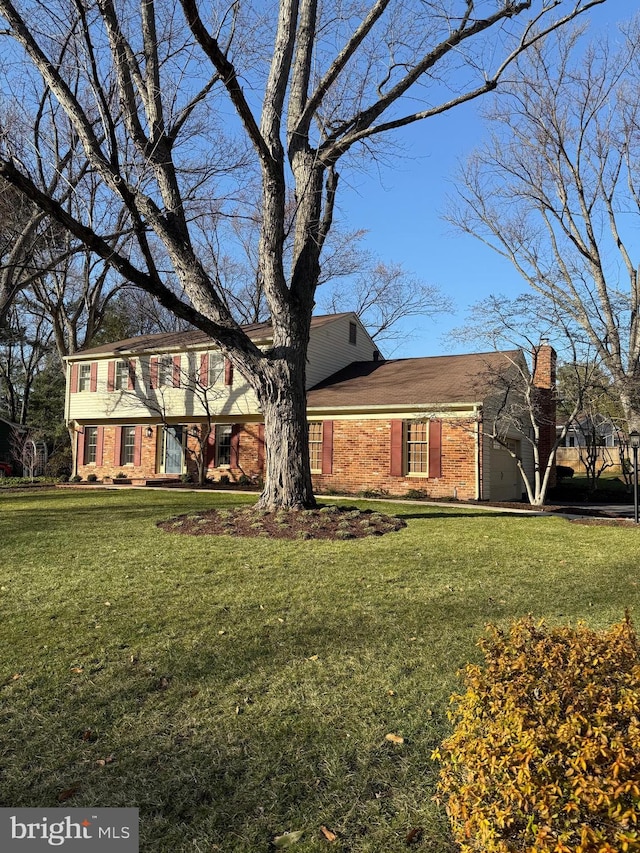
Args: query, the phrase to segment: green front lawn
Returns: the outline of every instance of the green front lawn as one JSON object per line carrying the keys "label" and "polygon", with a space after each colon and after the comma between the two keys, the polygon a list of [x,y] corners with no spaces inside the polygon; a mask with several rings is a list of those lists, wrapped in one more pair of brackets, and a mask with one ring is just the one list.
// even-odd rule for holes
{"label": "green front lawn", "polygon": [[[621,619],[627,605],[640,622],[640,530],[579,526],[554,517],[505,516],[480,509],[446,509],[435,506],[375,504],[381,511],[403,516],[409,527],[382,537],[341,542],[191,537],[158,531],[155,521],[200,508],[234,506],[245,500],[229,493],[62,491],[0,494],[0,806],[139,806],[143,851],[268,853],[275,838],[292,831],[304,833],[290,850],[392,853],[411,849],[442,853],[452,850],[445,817],[432,800],[437,769],[429,756],[447,731],[448,696],[458,687],[456,671],[479,653],[474,644],[486,623],[531,613],[555,623],[583,619],[598,629]],[[403,744],[386,739],[387,733],[400,736]]]}

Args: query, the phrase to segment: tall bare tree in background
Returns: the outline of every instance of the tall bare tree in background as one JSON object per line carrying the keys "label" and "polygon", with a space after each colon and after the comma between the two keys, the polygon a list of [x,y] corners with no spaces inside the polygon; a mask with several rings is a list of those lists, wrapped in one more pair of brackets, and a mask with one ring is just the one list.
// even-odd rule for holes
{"label": "tall bare tree in background", "polygon": [[[14,149],[8,126],[3,119],[0,175],[131,282],[154,296],[168,309],[208,333],[235,364],[257,395],[265,419],[266,481],[259,507],[298,507],[314,505],[308,457],[305,388],[305,358],[323,248],[332,225],[341,169],[361,167],[372,159],[393,132],[491,92],[517,58],[548,32],[605,0],[477,0],[331,2],[321,5],[315,0],[282,0],[273,7],[252,7],[239,2],[198,6],[197,0],[180,0],[181,8],[163,0],[116,4],[114,0],[50,2],[0,0],[5,73],[18,97],[26,61],[37,71],[67,116],[105,198],[115,199],[125,211],[136,249],[115,250],[99,221],[68,210],[55,193],[45,193],[34,179],[33,165],[24,151]],[[263,352],[243,333],[230,310],[204,231],[234,212],[243,187],[252,179],[261,185],[258,273],[273,324],[273,347]],[[292,220],[287,213],[290,198],[296,203]],[[291,255],[284,250],[291,231]]]}
{"label": "tall bare tree in background", "polygon": [[[491,389],[492,404],[484,412],[483,433],[501,444],[516,461],[529,502],[534,505],[544,505],[549,487],[553,482],[557,451],[587,403],[596,398],[602,378],[597,352],[582,340],[579,327],[569,322],[562,313],[552,310],[547,301],[538,295],[529,293],[512,298],[502,295],[492,295],[469,307],[467,324],[454,330],[451,336],[452,340],[477,347],[487,347],[505,354],[504,369],[491,368],[485,375]],[[561,388],[548,384],[544,369],[538,372],[543,345],[552,345],[560,364]],[[525,455],[533,459],[533,476],[528,476]],[[509,439],[514,430],[522,437],[519,447]]]}
{"label": "tall bare tree in background", "polygon": [[557,32],[518,60],[517,80],[504,87],[487,116],[493,138],[470,159],[459,182],[459,199],[450,217],[460,229],[477,237],[511,261],[523,281],[544,300],[551,316],[561,316],[573,327],[575,340],[590,348],[602,369],[610,376],[630,428],[640,428],[640,245],[636,220],[640,211],[640,136],[639,21],[627,25],[622,47],[614,51],[603,40],[585,46],[580,30]]}

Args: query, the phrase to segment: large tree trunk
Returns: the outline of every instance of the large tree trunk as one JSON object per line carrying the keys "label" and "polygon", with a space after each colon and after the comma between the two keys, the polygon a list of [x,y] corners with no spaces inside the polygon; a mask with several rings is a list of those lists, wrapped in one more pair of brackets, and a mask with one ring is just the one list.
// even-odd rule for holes
{"label": "large tree trunk", "polygon": [[308,427],[306,415],[305,368],[304,347],[301,352],[297,349],[289,358],[275,360],[266,367],[264,380],[256,390],[264,417],[265,431],[265,454],[266,468],[264,488],[256,507],[265,510],[310,508],[315,506],[308,451]]}

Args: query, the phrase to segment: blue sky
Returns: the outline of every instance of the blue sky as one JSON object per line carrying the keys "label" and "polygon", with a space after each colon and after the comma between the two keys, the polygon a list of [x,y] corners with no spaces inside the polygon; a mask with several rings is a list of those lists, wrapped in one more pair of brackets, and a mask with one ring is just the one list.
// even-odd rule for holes
{"label": "blue sky", "polygon": [[[518,294],[526,287],[510,264],[474,238],[456,233],[442,218],[447,196],[453,194],[453,179],[457,165],[482,141],[484,126],[478,114],[481,106],[479,101],[403,130],[403,144],[408,154],[383,171],[357,176],[349,189],[343,188],[339,203],[342,221],[350,228],[367,229],[366,245],[384,261],[400,263],[410,272],[428,283],[437,285],[454,300],[456,308],[454,315],[431,318],[411,318],[406,323],[406,332],[415,331],[416,336],[408,336],[392,353],[385,349],[385,355],[399,358],[464,351],[464,347],[454,346],[446,339],[449,331],[463,323],[468,307],[490,293]],[[615,30],[616,22],[627,18],[631,12],[616,0],[609,1],[591,12],[590,32]]]}

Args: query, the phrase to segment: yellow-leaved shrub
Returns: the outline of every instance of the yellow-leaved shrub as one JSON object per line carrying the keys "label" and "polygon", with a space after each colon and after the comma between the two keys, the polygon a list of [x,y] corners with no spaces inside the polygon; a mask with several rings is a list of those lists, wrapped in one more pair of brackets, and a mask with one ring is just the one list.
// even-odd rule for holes
{"label": "yellow-leaved shrub", "polygon": [[527,618],[513,623],[507,634],[492,625],[480,643],[485,657],[484,666],[470,665],[464,670],[466,693],[452,697],[454,731],[433,754],[441,763],[438,797],[445,803],[455,839],[465,853],[617,853],[640,849],[640,658],[637,636],[628,618],[603,633],[584,627],[550,627]]}

